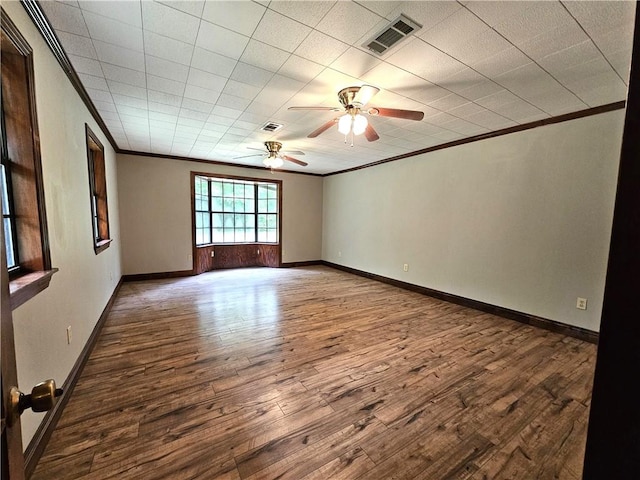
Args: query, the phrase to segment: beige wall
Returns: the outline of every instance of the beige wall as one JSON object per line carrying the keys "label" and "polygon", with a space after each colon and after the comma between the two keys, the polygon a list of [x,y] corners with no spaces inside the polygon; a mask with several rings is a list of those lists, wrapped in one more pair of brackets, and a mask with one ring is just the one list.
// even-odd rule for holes
{"label": "beige wall", "polygon": [[[434,152],[349,173],[326,177],[324,183],[323,259],[335,263],[595,331],[599,329],[624,113],[617,111],[534,129]],[[588,310],[576,310],[576,297],[588,298]],[[404,263],[409,264],[409,271],[403,272]]]}
{"label": "beige wall", "polygon": [[[3,7],[34,50],[35,85],[41,149],[44,186],[52,264],[60,270],[53,277],[49,288],[18,308],[13,313],[19,386],[24,391],[30,391],[34,384],[52,377],[60,387],[65,381],[116,286],[121,275],[119,229],[115,153],[92,118],[19,2],[3,2]],[[111,235],[114,240],[109,248],[100,254],[95,256],[93,245],[85,135],[85,121],[97,135],[105,147],[108,202]],[[25,448],[45,415],[29,411],[22,415],[23,440]],[[67,345],[66,328],[72,326],[72,343]]]}
{"label": "beige wall", "polygon": [[192,253],[190,171],[269,179],[279,179],[283,181],[282,194],[283,199],[282,228],[282,262],[291,262],[319,260],[321,256],[322,226],[322,177],[278,172],[271,173],[268,169],[252,169],[151,157],[118,154],[117,159],[120,217],[122,232],[123,274],[136,274],[190,270],[192,266]]}

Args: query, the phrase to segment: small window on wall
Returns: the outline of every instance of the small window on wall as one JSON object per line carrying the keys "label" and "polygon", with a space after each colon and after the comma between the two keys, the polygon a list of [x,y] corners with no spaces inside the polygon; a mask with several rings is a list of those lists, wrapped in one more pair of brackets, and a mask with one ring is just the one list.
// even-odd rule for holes
{"label": "small window on wall", "polygon": [[86,135],[89,179],[91,212],[94,246],[95,253],[98,254],[109,246],[110,242],[107,197],[105,161],[104,156],[104,147],[88,126],[86,124]]}
{"label": "small window on wall", "polygon": [[194,221],[196,245],[240,243],[279,243],[279,211],[280,183],[234,178],[224,178],[199,175],[194,175]]}

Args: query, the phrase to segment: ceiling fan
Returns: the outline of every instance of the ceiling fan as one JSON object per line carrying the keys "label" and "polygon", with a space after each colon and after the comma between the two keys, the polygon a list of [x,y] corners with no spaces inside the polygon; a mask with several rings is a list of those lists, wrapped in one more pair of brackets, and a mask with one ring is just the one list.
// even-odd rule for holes
{"label": "ceiling fan", "polygon": [[[305,162],[290,156],[287,154],[305,155],[304,152],[295,150],[287,151],[281,151],[282,143],[275,141],[265,141],[264,144],[267,150],[265,159],[262,161],[266,166],[272,169],[279,168],[283,165],[285,160],[302,166],[306,166],[309,165]],[[255,156],[261,156],[266,154],[262,153],[260,154],[254,154],[237,157],[235,159],[245,158]],[[255,150],[263,150],[250,147],[247,148]]]}
{"label": "ceiling fan", "polygon": [[360,87],[356,86],[344,88],[338,92],[338,99],[343,107],[303,106],[293,106],[287,109],[292,110],[345,111],[345,114],[330,120],[309,134],[309,138],[316,137],[337,123],[339,132],[345,135],[345,144],[348,133],[351,133],[351,146],[353,146],[353,136],[363,134],[369,142],[378,140],[379,136],[362,112],[375,116],[391,117],[418,121],[424,119],[424,113],[420,111],[377,107],[364,108],[375,94],[381,89],[368,85],[364,85]]}

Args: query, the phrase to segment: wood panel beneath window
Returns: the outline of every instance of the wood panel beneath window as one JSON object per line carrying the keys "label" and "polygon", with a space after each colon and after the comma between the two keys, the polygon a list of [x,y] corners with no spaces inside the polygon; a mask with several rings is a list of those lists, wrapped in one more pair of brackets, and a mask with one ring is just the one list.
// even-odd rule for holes
{"label": "wood panel beneath window", "polygon": [[276,267],[280,267],[280,245],[274,244],[234,244],[232,245],[210,245],[196,248],[194,257],[195,259],[194,266],[195,274],[199,274],[216,269],[224,269],[261,266]]}

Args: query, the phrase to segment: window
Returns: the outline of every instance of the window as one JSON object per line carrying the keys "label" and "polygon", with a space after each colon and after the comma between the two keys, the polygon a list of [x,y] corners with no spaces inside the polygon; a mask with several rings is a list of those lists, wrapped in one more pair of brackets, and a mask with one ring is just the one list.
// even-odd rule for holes
{"label": "window", "polygon": [[10,273],[19,268],[17,248],[15,208],[13,204],[13,198],[11,186],[10,165],[6,143],[5,125],[4,116],[4,108],[2,108],[0,120],[1,138],[1,171],[0,173],[2,185],[2,210],[4,234],[4,240],[7,262],[7,266]]}
{"label": "window", "polygon": [[91,210],[94,245],[94,249],[97,254],[107,248],[111,241],[109,234],[109,226],[108,213],[104,148],[102,144],[86,124],[86,134],[90,195]]}
{"label": "window", "polygon": [[1,150],[2,226],[10,285],[11,306],[13,310],[49,286],[51,276],[58,270],[51,267],[37,119],[36,109],[32,49],[2,9],[0,14],[1,24],[1,84]]}
{"label": "window", "polygon": [[194,197],[195,235],[196,245],[204,245],[214,243],[277,243],[279,239],[279,199],[280,183],[234,178],[222,178],[199,175],[194,175]]}

